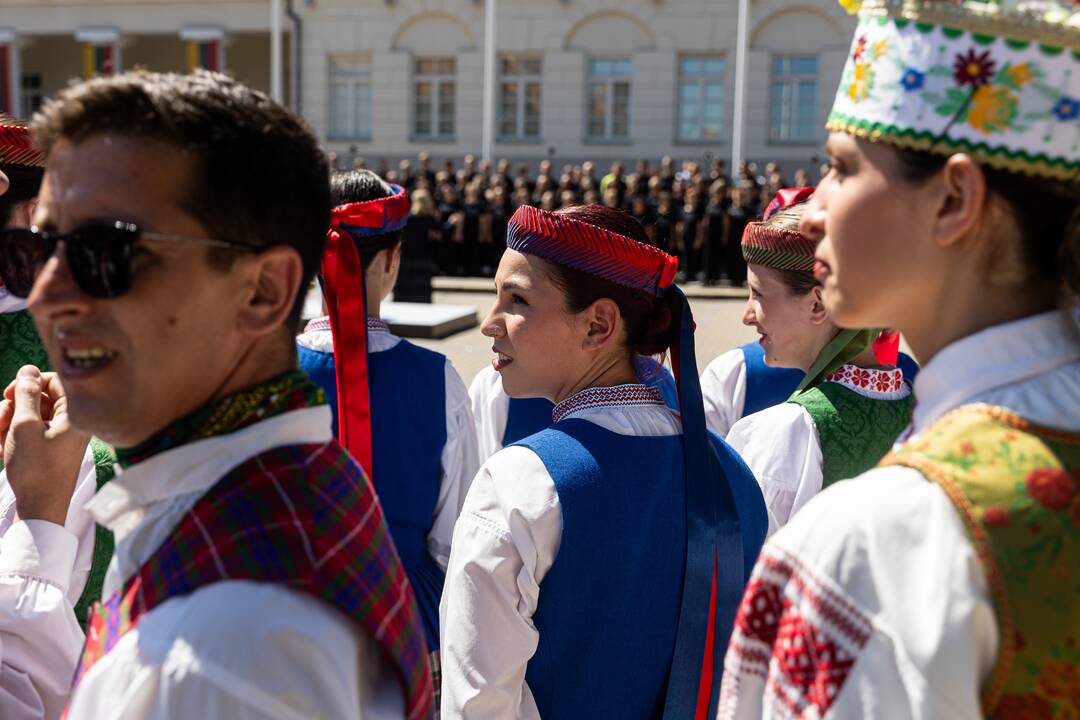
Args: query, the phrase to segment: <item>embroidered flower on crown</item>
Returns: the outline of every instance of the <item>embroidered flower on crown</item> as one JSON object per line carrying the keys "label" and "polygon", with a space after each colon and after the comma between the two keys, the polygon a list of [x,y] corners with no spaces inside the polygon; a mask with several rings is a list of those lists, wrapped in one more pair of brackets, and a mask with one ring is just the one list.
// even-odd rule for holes
{"label": "embroidered flower on crown", "polygon": [[979,53],[972,49],[965,54],[957,56],[954,65],[954,79],[959,86],[969,85],[973,88],[977,88],[988,83],[992,77],[997,62],[990,57],[990,51]]}
{"label": "embroidered flower on crown", "polygon": [[923,88],[925,81],[925,73],[919,71],[913,68],[908,68],[903,75],[901,79],[901,83],[905,90],[910,91],[915,91]]}
{"label": "embroidered flower on crown", "polygon": [[1070,97],[1062,96],[1055,105],[1052,110],[1054,117],[1063,122],[1077,119],[1080,115],[1080,101]]}
{"label": "embroidered flower on crown", "polygon": [[862,57],[866,49],[868,41],[865,35],[858,38],[855,45],[852,56],[855,61],[859,61]]}

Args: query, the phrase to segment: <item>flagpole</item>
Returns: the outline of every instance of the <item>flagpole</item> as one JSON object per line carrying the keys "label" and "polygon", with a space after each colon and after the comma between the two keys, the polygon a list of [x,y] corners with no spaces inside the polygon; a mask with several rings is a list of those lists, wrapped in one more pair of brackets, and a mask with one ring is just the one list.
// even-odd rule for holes
{"label": "flagpole", "polygon": [[485,0],[484,78],[483,86],[482,121],[482,147],[481,158],[494,164],[495,132],[496,119],[495,121],[496,65],[497,60],[496,51],[496,0]]}
{"label": "flagpole", "polygon": [[273,100],[279,103],[283,103],[283,76],[282,57],[283,53],[282,32],[282,7],[281,0],[271,0],[270,7],[271,61],[270,93]]}
{"label": "flagpole", "polygon": [[748,0],[739,0],[738,11],[735,80],[734,103],[734,112],[732,136],[732,164],[730,170],[731,176],[737,183],[739,167],[744,158],[745,107],[746,85],[748,70],[748,32],[750,8]]}

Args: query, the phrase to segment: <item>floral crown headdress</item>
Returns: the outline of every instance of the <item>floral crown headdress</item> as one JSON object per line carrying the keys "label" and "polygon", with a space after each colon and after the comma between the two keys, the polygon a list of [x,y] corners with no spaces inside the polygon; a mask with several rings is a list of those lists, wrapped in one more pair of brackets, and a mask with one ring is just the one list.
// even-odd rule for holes
{"label": "floral crown headdress", "polygon": [[859,23],[827,125],[828,129],[909,149],[945,154],[967,151],[989,167],[1059,180],[1074,180],[1080,170],[1080,14],[1054,0],[1031,2],[949,2],[942,0],[840,0],[849,11],[859,11]]}

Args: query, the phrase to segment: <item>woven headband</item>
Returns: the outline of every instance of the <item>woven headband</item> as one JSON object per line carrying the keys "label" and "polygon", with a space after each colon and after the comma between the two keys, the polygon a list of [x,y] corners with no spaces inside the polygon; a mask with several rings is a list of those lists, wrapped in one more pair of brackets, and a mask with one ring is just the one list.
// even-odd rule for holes
{"label": "woven headband", "polygon": [[331,232],[336,228],[340,228],[356,238],[376,236],[398,231],[404,228],[407,222],[410,208],[410,201],[405,189],[397,185],[390,185],[393,195],[372,200],[345,204],[335,207],[331,214]]}
{"label": "woven headband", "polygon": [[748,223],[744,231],[741,242],[743,258],[748,262],[780,270],[793,270],[811,272],[814,267],[814,255],[817,243],[806,238],[798,232],[769,225],[768,219],[776,213],[807,201],[813,194],[813,188],[795,188],[781,190],[765,212],[765,221]]}
{"label": "woven headband", "polygon": [[34,167],[44,167],[44,157],[33,145],[30,131],[28,127],[7,116],[0,115],[0,165],[20,165]]}
{"label": "woven headband", "polygon": [[521,206],[515,213],[508,224],[507,245],[509,249],[543,258],[624,286],[658,295],[672,285],[678,265],[678,259],[656,248],[598,226],[566,216],[528,206]]}

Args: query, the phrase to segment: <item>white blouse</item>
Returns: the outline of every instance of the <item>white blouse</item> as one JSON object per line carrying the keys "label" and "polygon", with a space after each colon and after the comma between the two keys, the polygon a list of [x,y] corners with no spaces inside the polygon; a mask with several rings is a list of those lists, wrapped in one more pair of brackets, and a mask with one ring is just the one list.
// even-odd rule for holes
{"label": "white blouse", "polygon": [[[803,506],[821,491],[823,484],[823,458],[819,434],[811,415],[802,405],[784,402],[738,420],[726,438],[730,446],[741,455],[760,485],[768,509],[770,535],[786,523]],[[853,365],[845,365],[827,378],[865,397],[880,400],[896,400],[908,397],[912,392],[899,369],[881,370],[859,368]],[[864,376],[868,379],[865,383],[853,380],[857,376]],[[874,389],[879,385],[887,390]]]}
{"label": "white blouse", "polygon": [[[557,555],[561,541],[562,518],[556,486],[541,459],[529,448],[514,445],[497,452],[482,466],[470,490],[455,530],[440,612],[442,671],[442,720],[507,718],[538,719],[538,711],[525,679],[527,664],[538,646],[539,634],[532,620],[538,604],[541,583]],[[564,418],[584,419],[621,435],[651,437],[681,434],[681,422],[675,413],[660,402],[636,405],[587,404],[569,411]],[[560,403],[556,410],[576,404],[576,395]]]}
{"label": "white blouse", "polygon": [[746,393],[746,372],[745,356],[741,348],[735,348],[720,355],[708,364],[701,376],[700,383],[704,404],[707,427],[720,437],[725,438],[731,429],[742,416]]}
{"label": "white blouse", "polygon": [[[801,713],[827,718],[981,718],[980,689],[997,659],[999,632],[986,579],[957,511],[942,489],[909,467],[877,468],[826,489],[768,541],[758,561],[742,609],[745,624],[737,624],[725,661],[718,718],[775,718]],[[916,405],[907,437],[916,437],[945,413],[964,404],[982,402],[1005,407],[1036,423],[1080,432],[1080,331],[1066,312],[1051,312],[992,327],[944,347],[921,371],[915,382]]]}
{"label": "white blouse", "polygon": [[87,447],[64,526],[40,520],[16,521],[15,497],[7,481],[6,471],[0,471],[0,715],[6,720],[33,720],[59,717],[66,701],[84,641],[84,635],[73,613],[73,607],[82,595],[92,562],[95,537],[95,521],[83,507],[95,494],[97,476],[92,450]]}

